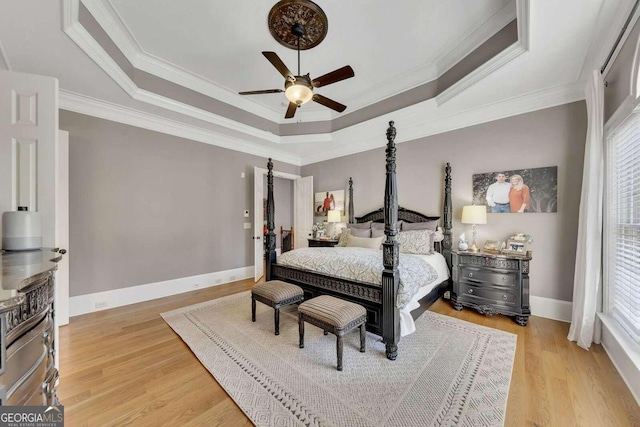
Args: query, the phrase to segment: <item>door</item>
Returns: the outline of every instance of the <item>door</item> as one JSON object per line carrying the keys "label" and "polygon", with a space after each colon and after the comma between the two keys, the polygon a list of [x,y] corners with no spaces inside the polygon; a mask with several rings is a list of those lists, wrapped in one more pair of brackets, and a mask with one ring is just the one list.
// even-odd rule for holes
{"label": "door", "polygon": [[301,248],[308,247],[308,240],[311,236],[313,223],[313,176],[296,178],[294,185],[294,218],[295,240],[295,248]]}
{"label": "door", "polygon": [[263,181],[266,170],[258,167],[254,167],[254,229],[253,233],[254,251],[254,273],[256,282],[264,275],[264,265],[263,261],[264,257],[263,234],[264,213],[263,209],[264,189]]}
{"label": "door", "polygon": [[0,212],[17,210],[17,206],[27,206],[30,211],[38,211],[41,217],[44,247],[55,247],[55,152],[58,135],[58,82],[55,78],[12,72],[0,71]]}

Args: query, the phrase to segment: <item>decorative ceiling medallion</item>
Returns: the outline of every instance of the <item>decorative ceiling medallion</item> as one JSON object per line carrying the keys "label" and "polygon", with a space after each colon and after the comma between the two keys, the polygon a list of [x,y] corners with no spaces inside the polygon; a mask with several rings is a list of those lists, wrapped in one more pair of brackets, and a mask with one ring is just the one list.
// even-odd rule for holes
{"label": "decorative ceiling medallion", "polygon": [[328,29],[328,24],[327,17],[323,10],[316,4],[309,0],[282,0],[273,6],[269,13],[268,20],[268,27],[274,39],[284,46],[294,50],[298,48],[298,38],[292,33],[292,28],[296,23],[301,24],[304,28],[304,33],[300,38],[300,50],[305,50],[313,48],[322,42],[326,36]]}

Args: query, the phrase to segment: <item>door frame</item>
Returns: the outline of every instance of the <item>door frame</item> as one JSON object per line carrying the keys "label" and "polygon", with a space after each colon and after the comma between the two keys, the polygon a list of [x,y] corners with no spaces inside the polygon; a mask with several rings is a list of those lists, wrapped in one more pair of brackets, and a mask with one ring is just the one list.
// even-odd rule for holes
{"label": "door frame", "polygon": [[[264,178],[268,173],[268,169],[254,166],[254,230],[252,239],[254,244],[254,278],[256,282],[264,275],[263,261],[264,255],[264,250],[258,250],[258,245],[263,246],[263,238],[262,234],[264,218],[262,211],[263,202],[262,198],[258,199],[255,189],[255,184],[256,186],[259,178],[260,185],[264,186]],[[274,177],[292,180],[293,182],[302,177],[299,175],[277,171],[272,171]],[[294,223],[297,214],[294,209]],[[266,194],[263,187],[262,195]],[[258,253],[260,253],[260,257],[258,257]],[[295,194],[293,196],[295,200]]]}

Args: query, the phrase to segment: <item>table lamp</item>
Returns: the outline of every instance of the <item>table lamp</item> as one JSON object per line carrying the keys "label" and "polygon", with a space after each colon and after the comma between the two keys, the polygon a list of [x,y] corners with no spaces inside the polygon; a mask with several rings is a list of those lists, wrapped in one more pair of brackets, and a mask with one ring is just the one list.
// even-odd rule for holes
{"label": "table lamp", "polygon": [[476,224],[487,224],[486,206],[481,206],[473,205],[471,206],[464,206],[462,213],[461,223],[466,224],[473,224],[472,232],[473,236],[472,245],[469,249],[469,251],[474,252],[478,252],[479,250],[476,245]]}
{"label": "table lamp", "polygon": [[337,223],[341,222],[341,211],[339,210],[329,210],[328,213],[327,218],[327,222],[331,224],[333,224],[332,227],[332,236],[331,234],[332,239],[335,239],[335,223]]}

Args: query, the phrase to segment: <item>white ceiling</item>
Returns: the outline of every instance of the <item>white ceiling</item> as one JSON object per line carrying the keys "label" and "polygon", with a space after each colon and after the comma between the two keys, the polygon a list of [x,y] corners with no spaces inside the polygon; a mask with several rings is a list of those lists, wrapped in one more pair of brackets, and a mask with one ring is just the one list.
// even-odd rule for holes
{"label": "white ceiling", "polygon": [[[429,100],[329,134],[280,137],[173,102],[161,102],[145,93],[126,90],[107,71],[111,65],[95,61],[102,56],[96,43],[80,46],[65,33],[65,22],[69,21],[68,7],[79,0],[20,0],[0,3],[0,66],[14,71],[53,76],[59,78],[62,108],[277,159],[296,164],[305,164],[382,146],[387,120],[395,119],[400,142],[583,98],[583,89],[588,73],[602,64],[632,5],[632,0],[517,0],[527,6],[529,26],[528,50],[500,67],[486,71],[481,78],[444,103]],[[433,67],[454,44],[494,16],[504,3],[500,1],[468,1],[407,0],[392,2],[358,0],[319,2],[329,18],[329,33],[322,45],[302,53],[303,69],[317,76],[349,63],[355,69],[356,77],[322,89],[321,93],[351,106],[351,99],[380,89],[390,94],[425,82]],[[267,31],[266,16],[273,2],[242,1],[232,2],[193,0],[174,1],[164,0],[113,0],[113,9],[118,11],[141,50],[169,62],[230,90],[232,104],[244,109],[276,109],[275,118],[285,114],[275,94],[252,100],[233,94],[237,91],[279,87],[283,79],[259,52],[273,49],[294,72],[296,54],[275,42]],[[87,5],[107,0],[83,0]]]}
{"label": "white ceiling", "polygon": [[[410,88],[414,82],[403,77],[417,73],[425,73],[422,82],[431,75],[437,59],[474,32],[512,0],[396,0],[391,8],[388,0],[351,0],[347,1],[317,1],[328,16],[328,36],[319,46],[301,53],[301,72],[316,77],[348,64],[356,71],[353,79],[322,88],[319,92],[349,106],[349,100],[365,95],[381,99]],[[261,55],[261,51],[275,51],[293,73],[297,74],[297,51],[283,47],[271,37],[267,24],[267,16],[274,2],[257,1],[165,0],[101,0],[119,20],[123,28],[144,52],[206,79],[233,92],[283,88],[284,80],[274,67]],[[284,94],[250,96],[252,101],[284,113]],[[305,110],[320,110],[325,107],[312,103],[304,106]]]}

